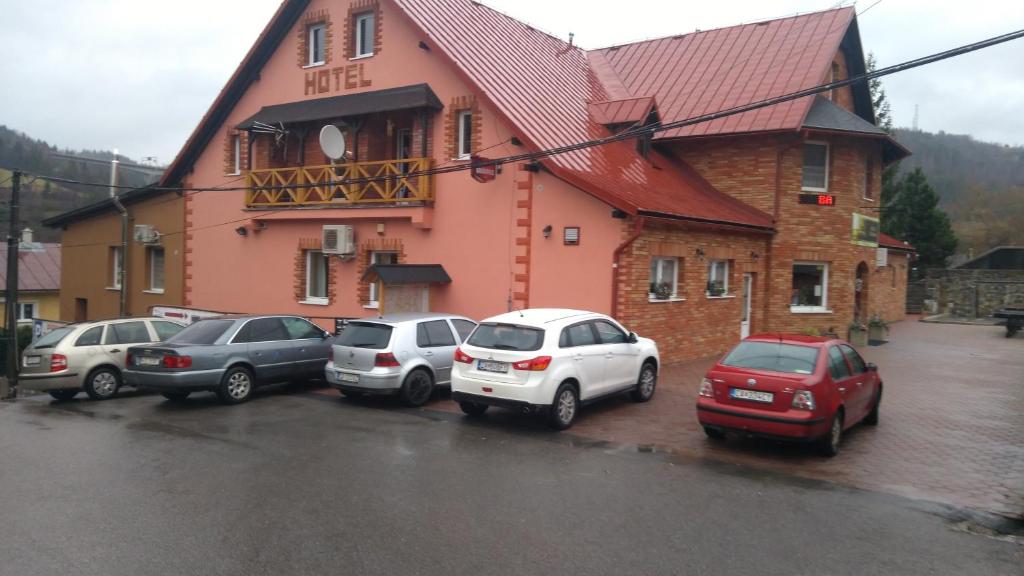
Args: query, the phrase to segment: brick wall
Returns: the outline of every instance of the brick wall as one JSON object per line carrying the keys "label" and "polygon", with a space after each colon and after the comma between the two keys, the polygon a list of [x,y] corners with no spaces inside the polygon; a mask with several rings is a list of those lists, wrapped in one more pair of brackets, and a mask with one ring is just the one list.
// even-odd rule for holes
{"label": "brick wall", "polygon": [[239,165],[240,171],[246,171],[248,164],[248,132],[233,129],[229,129],[225,132],[223,144],[224,166],[224,174],[233,174],[235,170],[234,157],[234,140],[236,136],[240,138],[240,160]]}
{"label": "brick wall", "polygon": [[457,158],[458,134],[457,112],[468,109],[472,111],[472,125],[471,150],[474,154],[481,148],[482,136],[482,116],[479,104],[474,95],[454,97],[445,112],[445,148],[450,159]]}
{"label": "brick wall", "polygon": [[[648,221],[643,233],[620,257],[617,316],[629,329],[657,341],[663,362],[675,362],[724,353],[739,339],[742,310],[742,281],[744,272],[754,273],[751,334],[762,330],[764,323],[759,301],[764,275],[764,257],[768,240],[766,235],[735,233],[719,230],[688,229],[678,225]],[[648,294],[651,258],[657,256],[678,257],[680,264],[678,278],[678,292],[683,301],[651,301]],[[713,259],[730,260],[729,293],[733,298],[707,298],[706,291],[708,277],[707,262]],[[632,222],[623,226],[623,240],[633,232]],[[703,259],[696,255],[698,247],[703,251]]]}
{"label": "brick wall", "polygon": [[382,47],[382,36],[383,26],[382,11],[378,2],[374,0],[354,0],[349,6],[344,27],[343,40],[343,56],[346,60],[355,56],[355,42],[354,17],[367,12],[373,11],[375,28],[374,35],[374,54],[380,54]]}
{"label": "brick wall", "polygon": [[905,319],[908,281],[910,262],[909,256],[904,253],[889,251],[887,265],[883,267],[876,267],[869,264],[871,272],[869,290],[869,305],[866,311],[868,315],[878,315],[888,322],[893,322]]}
{"label": "brick wall", "polygon": [[[833,81],[846,80],[849,76],[846,57],[841,49],[835,55],[832,64],[832,68],[826,73],[826,77],[822,81],[822,83],[829,83]],[[849,111],[854,112],[854,107],[852,89],[849,85],[838,89],[822,95],[830,98],[837,105]],[[833,71],[835,71],[835,78],[833,78]]]}
{"label": "brick wall", "polygon": [[304,67],[310,64],[309,59],[309,27],[316,24],[324,24],[325,51],[324,58],[325,65],[329,65],[333,60],[333,26],[327,8],[308,12],[303,18],[297,29],[297,62],[299,67]]}

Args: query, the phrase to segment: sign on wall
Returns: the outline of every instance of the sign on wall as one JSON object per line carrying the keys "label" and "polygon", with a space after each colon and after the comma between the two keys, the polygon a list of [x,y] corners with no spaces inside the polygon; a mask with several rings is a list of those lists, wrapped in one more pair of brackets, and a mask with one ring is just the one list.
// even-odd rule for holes
{"label": "sign on wall", "polygon": [[868,247],[877,248],[880,229],[880,220],[876,218],[856,213],[852,213],[852,243],[856,245]]}

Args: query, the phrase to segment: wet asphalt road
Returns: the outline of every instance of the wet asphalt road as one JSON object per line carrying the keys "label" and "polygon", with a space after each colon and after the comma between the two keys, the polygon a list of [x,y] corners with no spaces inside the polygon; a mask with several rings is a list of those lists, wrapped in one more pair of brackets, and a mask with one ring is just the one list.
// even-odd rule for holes
{"label": "wet asphalt road", "polygon": [[276,391],[241,406],[223,407],[204,394],[178,406],[158,396],[126,397],[100,403],[80,400],[61,404],[39,397],[0,405],[0,575],[281,574],[732,574],[986,574],[1022,575],[1024,546],[955,530],[948,519],[918,502],[742,468],[581,440],[528,425],[510,426],[505,417],[474,423],[457,415],[401,409],[379,401],[360,404],[312,394]]}

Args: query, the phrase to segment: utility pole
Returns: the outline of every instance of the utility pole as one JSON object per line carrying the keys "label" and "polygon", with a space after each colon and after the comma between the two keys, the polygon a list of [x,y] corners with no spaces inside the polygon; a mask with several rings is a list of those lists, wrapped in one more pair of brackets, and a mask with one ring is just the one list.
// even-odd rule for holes
{"label": "utility pole", "polygon": [[12,175],[12,182],[9,217],[7,265],[6,278],[5,327],[7,339],[7,355],[6,378],[0,385],[0,399],[10,399],[15,397],[17,392],[17,374],[19,362],[17,335],[17,311],[19,248],[19,215],[21,171],[14,171]]}

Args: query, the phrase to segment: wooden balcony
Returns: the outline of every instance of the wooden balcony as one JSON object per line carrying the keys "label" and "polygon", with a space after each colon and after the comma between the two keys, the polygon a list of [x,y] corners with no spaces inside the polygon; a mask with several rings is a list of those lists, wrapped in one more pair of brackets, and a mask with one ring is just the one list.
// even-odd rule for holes
{"label": "wooden balcony", "polygon": [[373,205],[403,204],[414,202],[430,202],[434,200],[433,176],[417,174],[430,168],[433,162],[428,158],[411,158],[400,160],[373,161],[331,165],[250,170],[247,175],[246,205],[253,208],[274,207]]}

